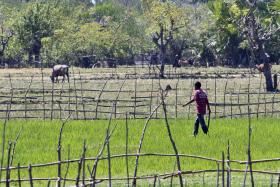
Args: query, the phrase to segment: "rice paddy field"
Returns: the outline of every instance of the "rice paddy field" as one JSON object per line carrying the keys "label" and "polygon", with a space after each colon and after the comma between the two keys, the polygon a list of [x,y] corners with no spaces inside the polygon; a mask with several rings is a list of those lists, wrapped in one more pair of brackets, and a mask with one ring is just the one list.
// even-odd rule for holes
{"label": "rice paddy field", "polygon": [[[96,186],[132,186],[132,181],[137,165],[137,186],[179,186],[178,167],[172,140],[178,151],[184,186],[221,186],[230,180],[231,186],[252,186],[248,164],[249,124],[252,132],[250,147],[255,186],[277,185],[279,180],[280,160],[278,139],[280,131],[280,97],[279,92],[266,92],[263,75],[248,69],[214,68],[183,68],[175,70],[167,66],[165,79],[157,79],[155,70],[147,67],[122,67],[114,69],[89,69],[71,68],[70,83],[62,83],[52,84],[49,78],[50,69],[0,69],[0,113],[1,123],[0,130],[2,138],[0,138],[2,167],[0,186],[89,186],[91,173],[98,157],[98,163],[96,171]],[[209,134],[205,136],[200,129],[198,137],[193,137],[193,125],[195,117],[194,104],[185,108],[181,106],[191,98],[194,81],[201,81],[203,88],[207,91],[212,111]],[[173,89],[168,92],[165,101],[167,105],[167,117],[170,127],[169,134],[161,105],[154,113],[151,119],[147,124],[147,118],[160,103],[160,87],[164,89],[169,84]],[[273,66],[273,74],[280,72],[280,66]],[[223,173],[223,156],[225,161]],[[105,138],[111,133],[110,138]],[[111,115],[112,121],[108,120]]]}
{"label": "rice paddy field", "polygon": [[[248,133],[248,119],[237,119],[233,120],[227,119],[212,120],[210,128],[209,135],[204,135],[201,130],[196,138],[192,135],[193,127],[193,120],[179,119],[174,119],[169,121],[172,134],[178,150],[179,154],[194,155],[201,156],[218,160],[222,159],[222,152],[227,153],[228,141],[230,146],[230,160],[247,161]],[[25,121],[17,120],[7,122],[6,137],[7,142],[15,140],[18,133],[20,133],[14,152],[13,162],[12,166],[35,164],[51,163],[57,160],[57,147],[60,129],[62,124],[60,121],[51,121],[29,120]],[[67,160],[78,159],[82,156],[84,141],[86,148],[86,158],[95,157],[102,147],[108,124],[108,120],[97,120],[95,121],[70,121],[65,124],[62,136],[62,160]],[[279,132],[279,119],[273,118],[264,118],[260,119],[252,119],[252,133],[251,148],[252,160],[279,158],[279,152],[280,146],[278,142]],[[112,125],[115,129],[110,138],[110,152],[111,156],[125,154],[127,149],[128,154],[136,154],[138,149],[141,136],[145,124],[145,120],[128,120],[127,130],[125,120],[113,120]],[[150,153],[175,154],[170,142],[164,120],[152,120],[148,124],[142,146],[141,153]],[[174,172],[174,165],[176,160],[174,156],[140,156],[137,176],[170,173]],[[181,156],[180,159],[182,171],[217,170],[217,162],[185,157]],[[126,168],[126,163],[125,156],[121,158],[113,158],[111,161],[111,170],[113,178],[127,177]],[[57,165],[39,168],[39,167],[32,169],[34,178],[55,178],[57,175]],[[253,165],[254,170],[278,172],[280,167],[279,162],[268,162],[266,163],[258,163]],[[108,177],[108,160],[100,160],[97,171],[97,178],[104,178]],[[78,162],[70,163],[68,174],[68,178],[76,179],[78,168]],[[203,180],[208,180],[209,185],[216,186],[216,172],[204,174]],[[198,180],[197,176],[200,176],[200,184],[202,184],[202,174],[200,175],[184,175],[185,180],[194,185]],[[132,176],[135,166],[136,155],[128,158],[128,167],[130,176]],[[256,176],[256,182],[266,184],[270,184],[271,176],[262,175],[259,179]],[[233,184],[237,185],[243,181],[243,174],[233,174]],[[245,169],[246,165],[231,162],[231,169]],[[27,169],[22,169],[21,177],[29,179]],[[17,170],[12,170],[11,174],[12,178],[17,178]],[[94,161],[87,161],[85,165],[92,168]],[[67,164],[62,164],[62,170],[64,174],[66,172]],[[150,180],[144,180],[138,184],[148,185]],[[170,179],[166,179],[161,182],[166,185],[170,183]],[[105,149],[101,157],[106,157],[108,153]],[[178,183],[178,179],[174,177],[174,184]],[[126,134],[128,134],[127,138],[128,144],[126,148]],[[38,185],[47,185],[40,181]],[[52,182],[50,186],[55,186],[56,182]],[[86,176],[89,177],[89,173],[86,169]],[[278,177],[274,177],[276,182]],[[125,186],[125,181],[121,184]],[[3,125],[0,130],[3,131]],[[30,183],[24,183],[28,186]],[[4,165],[7,161],[5,158]],[[6,176],[3,171],[2,175]],[[235,175],[239,180],[235,179]]]}

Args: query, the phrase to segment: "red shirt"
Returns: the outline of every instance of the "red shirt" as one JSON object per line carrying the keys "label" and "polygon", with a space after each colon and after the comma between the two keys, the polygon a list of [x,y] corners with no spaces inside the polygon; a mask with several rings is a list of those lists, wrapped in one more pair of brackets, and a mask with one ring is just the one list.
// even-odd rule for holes
{"label": "red shirt", "polygon": [[210,103],[208,101],[207,94],[201,89],[197,90],[194,90],[193,97],[194,101],[195,99],[196,105],[196,109],[198,114],[202,114],[202,115],[206,114],[206,105]]}

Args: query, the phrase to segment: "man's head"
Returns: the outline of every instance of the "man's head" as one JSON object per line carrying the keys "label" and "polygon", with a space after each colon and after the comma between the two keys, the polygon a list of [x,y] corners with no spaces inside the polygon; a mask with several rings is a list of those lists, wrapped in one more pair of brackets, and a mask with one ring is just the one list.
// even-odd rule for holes
{"label": "man's head", "polygon": [[198,80],[195,84],[195,90],[199,90],[201,88],[201,84]]}

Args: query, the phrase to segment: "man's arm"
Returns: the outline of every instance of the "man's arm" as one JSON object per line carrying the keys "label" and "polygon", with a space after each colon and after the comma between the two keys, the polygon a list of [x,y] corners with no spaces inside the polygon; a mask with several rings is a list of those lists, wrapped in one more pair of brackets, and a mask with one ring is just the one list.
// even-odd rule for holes
{"label": "man's arm", "polygon": [[190,100],[188,103],[181,105],[184,107],[192,103],[193,101],[194,103],[194,99]]}

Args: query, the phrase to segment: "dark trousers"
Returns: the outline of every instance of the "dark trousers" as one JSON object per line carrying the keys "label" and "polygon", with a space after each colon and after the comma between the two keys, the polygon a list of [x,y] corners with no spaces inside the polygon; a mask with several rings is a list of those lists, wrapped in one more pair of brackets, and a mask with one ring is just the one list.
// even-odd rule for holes
{"label": "dark trousers", "polygon": [[198,133],[199,125],[200,124],[202,129],[205,134],[207,134],[208,130],[208,129],[205,122],[204,117],[205,116],[201,114],[197,114],[197,116],[194,126],[194,131],[193,133],[195,137]]}

